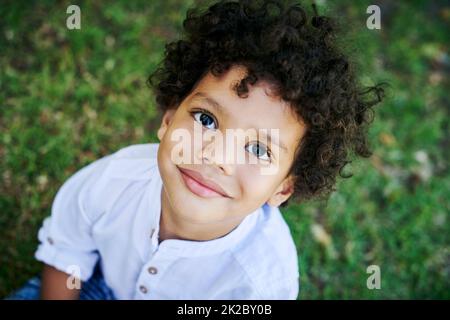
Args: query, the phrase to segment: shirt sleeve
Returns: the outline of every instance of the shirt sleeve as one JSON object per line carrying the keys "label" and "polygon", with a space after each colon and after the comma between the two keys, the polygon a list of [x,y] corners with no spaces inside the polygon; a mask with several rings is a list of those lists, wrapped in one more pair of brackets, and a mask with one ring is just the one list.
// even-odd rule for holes
{"label": "shirt sleeve", "polygon": [[278,283],[268,286],[267,290],[264,290],[261,295],[261,299],[268,300],[296,300],[298,296],[299,292],[299,283],[298,278],[294,279],[287,279]]}
{"label": "shirt sleeve", "polygon": [[39,244],[35,254],[36,259],[61,271],[78,276],[83,281],[89,280],[98,259],[95,243],[92,236],[92,226],[101,209],[95,199],[98,195],[98,189],[102,176],[112,155],[108,155],[84,167],[71,176],[61,187],[56,195],[51,208],[51,215],[45,219],[38,233]]}
{"label": "shirt sleeve", "polygon": [[215,300],[296,300],[299,292],[299,283],[298,278],[294,279],[288,279],[277,281],[273,283],[269,283],[265,282],[264,284],[256,285],[253,283],[242,283],[241,285],[231,289],[223,291],[218,294],[208,298]]}
{"label": "shirt sleeve", "polygon": [[299,290],[299,283],[298,279],[286,279],[271,283],[266,282],[257,286],[252,290],[245,291],[241,291],[241,296],[237,299],[241,299],[248,300],[246,299],[257,300],[296,300],[298,296]]}

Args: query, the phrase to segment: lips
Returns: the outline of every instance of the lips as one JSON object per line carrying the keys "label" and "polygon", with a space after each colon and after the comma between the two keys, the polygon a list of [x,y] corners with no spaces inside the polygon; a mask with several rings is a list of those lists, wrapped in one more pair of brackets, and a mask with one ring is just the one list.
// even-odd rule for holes
{"label": "lips", "polygon": [[192,192],[202,197],[208,198],[217,197],[229,197],[229,195],[216,183],[203,177],[202,174],[196,171],[178,167],[182,175],[184,181],[186,185],[190,190]]}

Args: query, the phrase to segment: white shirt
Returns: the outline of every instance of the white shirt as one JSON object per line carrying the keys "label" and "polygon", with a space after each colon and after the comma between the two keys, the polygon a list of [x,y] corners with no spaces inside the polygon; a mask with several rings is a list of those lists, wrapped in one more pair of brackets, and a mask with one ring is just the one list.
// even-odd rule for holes
{"label": "white shirt", "polygon": [[207,241],[194,241],[174,239],[167,239],[159,243],[159,222],[161,211],[161,197],[162,183],[156,157],[159,144],[140,144],[130,146],[102,158],[79,170],[64,183],[57,193],[52,206],[51,216],[46,218],[38,234],[40,244],[35,254],[36,259],[67,273],[79,272],[78,276],[83,282],[90,278],[98,258],[106,282],[118,299],[296,299],[299,291],[299,274],[296,248],[289,229],[278,208],[266,204],[246,217],[237,227],[225,236]]}

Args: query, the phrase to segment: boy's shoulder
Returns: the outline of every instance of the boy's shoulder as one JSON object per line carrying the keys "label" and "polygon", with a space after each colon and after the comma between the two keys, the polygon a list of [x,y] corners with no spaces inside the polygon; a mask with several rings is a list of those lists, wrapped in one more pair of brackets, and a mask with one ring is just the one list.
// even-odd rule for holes
{"label": "boy's shoulder", "polygon": [[143,144],[135,144],[131,145],[121,148],[114,153],[115,159],[156,159],[159,143],[147,143]]}
{"label": "boy's shoulder", "polygon": [[79,170],[65,183],[66,187],[72,189],[72,193],[78,192],[82,196],[87,206],[91,208],[93,219],[94,221],[113,204],[118,197],[132,184],[144,181],[149,181],[159,177],[157,167],[157,151],[160,144],[150,143],[145,144],[136,144],[121,148],[92,162]]}
{"label": "boy's shoulder", "polygon": [[273,207],[267,204],[261,206],[262,212],[258,216],[257,222],[253,231],[249,234],[247,239],[234,248],[232,252],[235,257],[252,281],[261,289],[280,286],[281,287],[291,283],[294,287],[299,277],[297,250],[289,228],[278,207]]}
{"label": "boy's shoulder", "polygon": [[104,176],[107,178],[121,178],[134,180],[135,179],[142,180],[151,176],[143,174],[147,171],[152,169],[157,166],[157,154],[159,143],[147,143],[145,144],[137,144],[131,145],[121,148],[113,153],[99,160],[105,159],[108,162],[104,171]]}

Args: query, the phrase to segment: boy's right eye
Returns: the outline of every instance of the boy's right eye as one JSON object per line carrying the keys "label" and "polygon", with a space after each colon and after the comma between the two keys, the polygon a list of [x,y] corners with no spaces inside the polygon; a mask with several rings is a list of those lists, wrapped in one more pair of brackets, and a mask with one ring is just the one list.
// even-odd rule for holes
{"label": "boy's right eye", "polygon": [[192,114],[195,120],[203,126],[209,129],[213,130],[217,129],[217,126],[214,118],[209,113],[202,111],[195,111],[197,112],[192,112]]}

